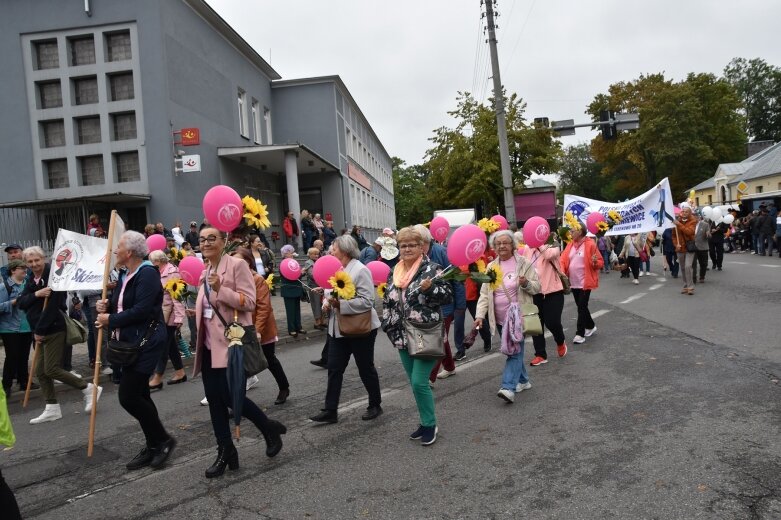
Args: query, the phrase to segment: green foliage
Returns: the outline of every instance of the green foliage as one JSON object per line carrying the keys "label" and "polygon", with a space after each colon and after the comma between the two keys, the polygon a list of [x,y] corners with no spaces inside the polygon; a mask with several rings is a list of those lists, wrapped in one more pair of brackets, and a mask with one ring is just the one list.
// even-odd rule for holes
{"label": "green foliage", "polygon": [[431,220],[433,213],[433,209],[428,202],[426,195],[426,182],[427,174],[421,165],[406,166],[406,162],[397,157],[392,157],[392,169],[396,215],[397,220],[396,224],[399,228],[420,223],[425,223]]}
{"label": "green foliage", "polygon": [[601,177],[602,165],[596,162],[591,155],[591,146],[586,143],[568,147],[564,151],[561,164],[558,187],[559,191],[559,200],[563,200],[563,194],[568,193],[599,200],[611,200],[605,193],[605,182]]}
{"label": "green foliage", "polygon": [[769,65],[764,60],[757,58],[750,60],[743,58],[735,58],[724,68],[724,77],[735,89],[742,101],[743,112],[746,117],[746,133],[754,140],[768,140],[781,141],[781,68]]}
{"label": "green foliage", "polygon": [[640,119],[640,129],[633,132],[621,132],[616,140],[604,141],[600,135],[592,141],[591,151],[595,160],[603,165],[601,174],[608,190],[618,198],[631,197],[654,186],[665,177],[669,177],[673,193],[681,194],[688,188],[713,175],[719,163],[734,162],[743,158],[746,136],[744,132],[744,118],[739,114],[740,100],[730,84],[710,74],[692,74],[683,81],[677,83],[664,78],[663,74],[644,75],[634,81],[617,83],[610,86],[608,93],[597,95],[586,111],[597,121],[600,110],[609,109],[621,112],[638,112]]}
{"label": "green foliage", "polygon": [[[503,193],[496,119],[492,105],[479,103],[467,92],[458,92],[456,109],[447,113],[457,121],[454,128],[442,127],[434,131],[434,136],[430,139],[433,145],[426,153],[424,169],[430,173],[427,180],[428,200],[435,209],[475,207],[482,206],[485,213],[494,212],[503,205]],[[533,173],[556,173],[561,150],[560,144],[548,129],[536,129],[528,125],[524,119],[525,104],[516,94],[512,94],[505,102],[508,144],[513,183],[516,190],[522,189],[524,181]]]}

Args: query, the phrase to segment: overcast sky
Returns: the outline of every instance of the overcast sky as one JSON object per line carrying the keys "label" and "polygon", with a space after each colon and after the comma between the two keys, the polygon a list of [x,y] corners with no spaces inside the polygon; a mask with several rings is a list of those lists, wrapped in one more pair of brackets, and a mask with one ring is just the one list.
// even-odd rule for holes
{"label": "overcast sky", "polygon": [[[488,47],[480,18],[482,8],[479,0],[293,0],[285,1],[207,0],[209,4],[279,72],[283,79],[339,74],[391,156],[399,156],[410,164],[421,163],[434,128],[453,124],[446,112],[454,108],[457,91],[472,91],[478,99],[488,99],[491,87]],[[681,80],[690,72],[710,72],[719,75],[732,57],[760,58],[781,67],[780,31],[781,1],[773,0],[591,0],[498,0],[499,54],[502,81],[508,92],[517,92],[528,104],[527,119],[543,116],[587,122],[584,109],[597,93],[605,92],[611,83],[636,79],[640,74],[664,72],[666,77]],[[577,136],[562,139],[566,145],[590,140],[588,130],[580,129]]]}

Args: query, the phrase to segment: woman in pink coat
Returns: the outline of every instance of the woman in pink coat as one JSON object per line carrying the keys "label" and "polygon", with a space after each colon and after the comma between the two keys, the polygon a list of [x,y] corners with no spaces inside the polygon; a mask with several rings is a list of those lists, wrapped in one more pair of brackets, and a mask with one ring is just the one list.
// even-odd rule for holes
{"label": "woman in pink coat", "polygon": [[[205,227],[200,231],[199,238],[200,250],[208,265],[201,278],[195,309],[197,328],[196,352],[193,377],[201,373],[214,432],[218,445],[217,459],[205,472],[207,478],[217,477],[224,473],[226,466],[232,470],[239,469],[238,454],[232,441],[229,423],[229,409],[233,405],[227,377],[228,355],[228,342],[220,315],[228,323],[235,320],[244,325],[252,325],[256,296],[256,286],[248,265],[244,260],[223,254],[226,243],[226,234],[212,227]],[[254,402],[245,397],[243,404],[242,416],[250,420],[260,431],[266,442],[266,455],[271,458],[278,454],[282,447],[282,434],[286,433],[286,427],[277,421],[269,419]]]}
{"label": "woman in pink coat", "polygon": [[[175,371],[173,377],[168,381],[168,385],[178,384],[187,381],[186,375],[176,339],[176,333],[180,329],[185,318],[185,308],[181,302],[172,298],[168,291],[163,290],[163,314],[167,331],[167,342],[168,347],[163,353],[149,382],[150,390],[161,390],[163,386],[162,380],[169,357]],[[153,265],[158,268],[163,289],[170,279],[180,279],[178,267],[170,263],[165,253],[159,249],[149,254],[149,258]]]}

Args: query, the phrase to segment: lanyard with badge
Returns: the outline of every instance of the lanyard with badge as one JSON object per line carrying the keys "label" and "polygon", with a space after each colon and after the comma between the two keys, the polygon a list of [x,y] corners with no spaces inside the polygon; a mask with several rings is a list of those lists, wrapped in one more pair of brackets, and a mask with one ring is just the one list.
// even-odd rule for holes
{"label": "lanyard with badge", "polygon": [[213,308],[211,305],[210,300],[211,288],[207,285],[207,280],[210,274],[210,269],[208,269],[203,281],[204,293],[205,297],[203,307],[203,314],[202,314],[205,319],[211,319],[214,314]]}

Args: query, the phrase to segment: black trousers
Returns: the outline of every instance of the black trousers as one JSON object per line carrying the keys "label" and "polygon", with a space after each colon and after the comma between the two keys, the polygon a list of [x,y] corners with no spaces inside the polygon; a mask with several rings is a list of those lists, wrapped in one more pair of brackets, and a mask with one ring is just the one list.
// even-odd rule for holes
{"label": "black trousers", "polygon": [[14,494],[4,479],[0,470],[0,509],[3,513],[3,518],[9,520],[21,520],[21,515]]}
{"label": "black trousers", "polygon": [[28,365],[33,333],[29,332],[24,333],[4,333],[0,335],[2,338],[5,349],[5,360],[2,375],[2,384],[4,388],[10,389],[15,378],[20,388],[25,388],[29,378],[29,370]]}
{"label": "black trousers", "polygon": [[[564,295],[562,291],[558,291],[547,295],[541,294],[537,294],[533,295],[533,301],[539,310],[539,316],[543,324],[551,333],[557,346],[565,343],[565,336],[561,320],[564,303]],[[546,346],[546,340],[544,334],[532,337],[535,351],[535,355],[547,359]]]}
{"label": "black trousers", "polygon": [[718,240],[712,240],[709,245],[710,247],[710,257],[712,261],[714,268],[721,268],[722,266],[724,253],[723,244],[723,238]]}
{"label": "black trousers", "polygon": [[584,336],[585,330],[594,328],[595,324],[591,316],[588,306],[591,290],[588,290],[572,288],[572,294],[577,306],[578,314],[576,329],[576,335]]}
{"label": "black trousers", "polygon": [[329,341],[330,336],[326,334],[326,339],[323,347],[321,352],[321,356],[320,359],[327,365],[328,361],[328,357]]}
{"label": "black trousers", "polygon": [[279,360],[275,354],[275,342],[262,345],[262,349],[268,363],[268,368],[275,380],[280,390],[285,390],[289,389],[290,385],[283,368]]}
{"label": "black trousers", "polygon": [[[482,338],[484,345],[484,349],[491,347],[491,334],[489,326],[484,326],[479,329],[480,338]],[[468,311],[474,320],[476,315],[477,300],[466,300],[466,306]]]}
{"label": "black trousers", "polygon": [[170,358],[172,365],[175,370],[179,370],[183,369],[183,364],[177,342],[176,336],[177,326],[166,326],[167,336],[167,348],[162,351],[161,356],[154,373],[163,374],[165,371],[168,359]]}
{"label": "black trousers", "polygon": [[641,262],[639,257],[635,256],[628,256],[626,259],[628,267],[634,279],[638,279]]}
{"label": "black trousers", "polygon": [[[209,411],[214,432],[218,445],[223,446],[232,444],[228,410],[233,408],[233,403],[227,377],[227,368],[211,368],[211,352],[205,349],[202,364],[202,378],[205,394],[208,400]],[[262,433],[266,431],[269,419],[253,401],[245,396],[242,407],[242,417],[249,419]]]}
{"label": "black trousers", "polygon": [[381,394],[378,374],[374,362],[374,347],[378,329],[373,329],[368,337],[352,338],[341,338],[329,337],[328,372],[328,381],[325,402],[325,410],[337,411],[343,382],[343,375],[349,363],[351,354],[354,358],[361,379],[368,393],[369,399],[368,403],[369,407],[379,406],[381,402]]}
{"label": "black trousers", "polygon": [[[695,261],[693,265],[693,278],[696,280],[704,280],[708,265],[708,261],[709,251],[705,250],[697,250],[695,254]],[[697,277],[697,267],[699,264],[699,274]]]}
{"label": "black trousers", "polygon": [[146,439],[147,447],[152,448],[169,439],[170,437],[161,422],[155,405],[151,397],[148,383],[149,375],[138,372],[130,368],[124,368],[122,371],[118,394],[120,405],[139,422]]}

